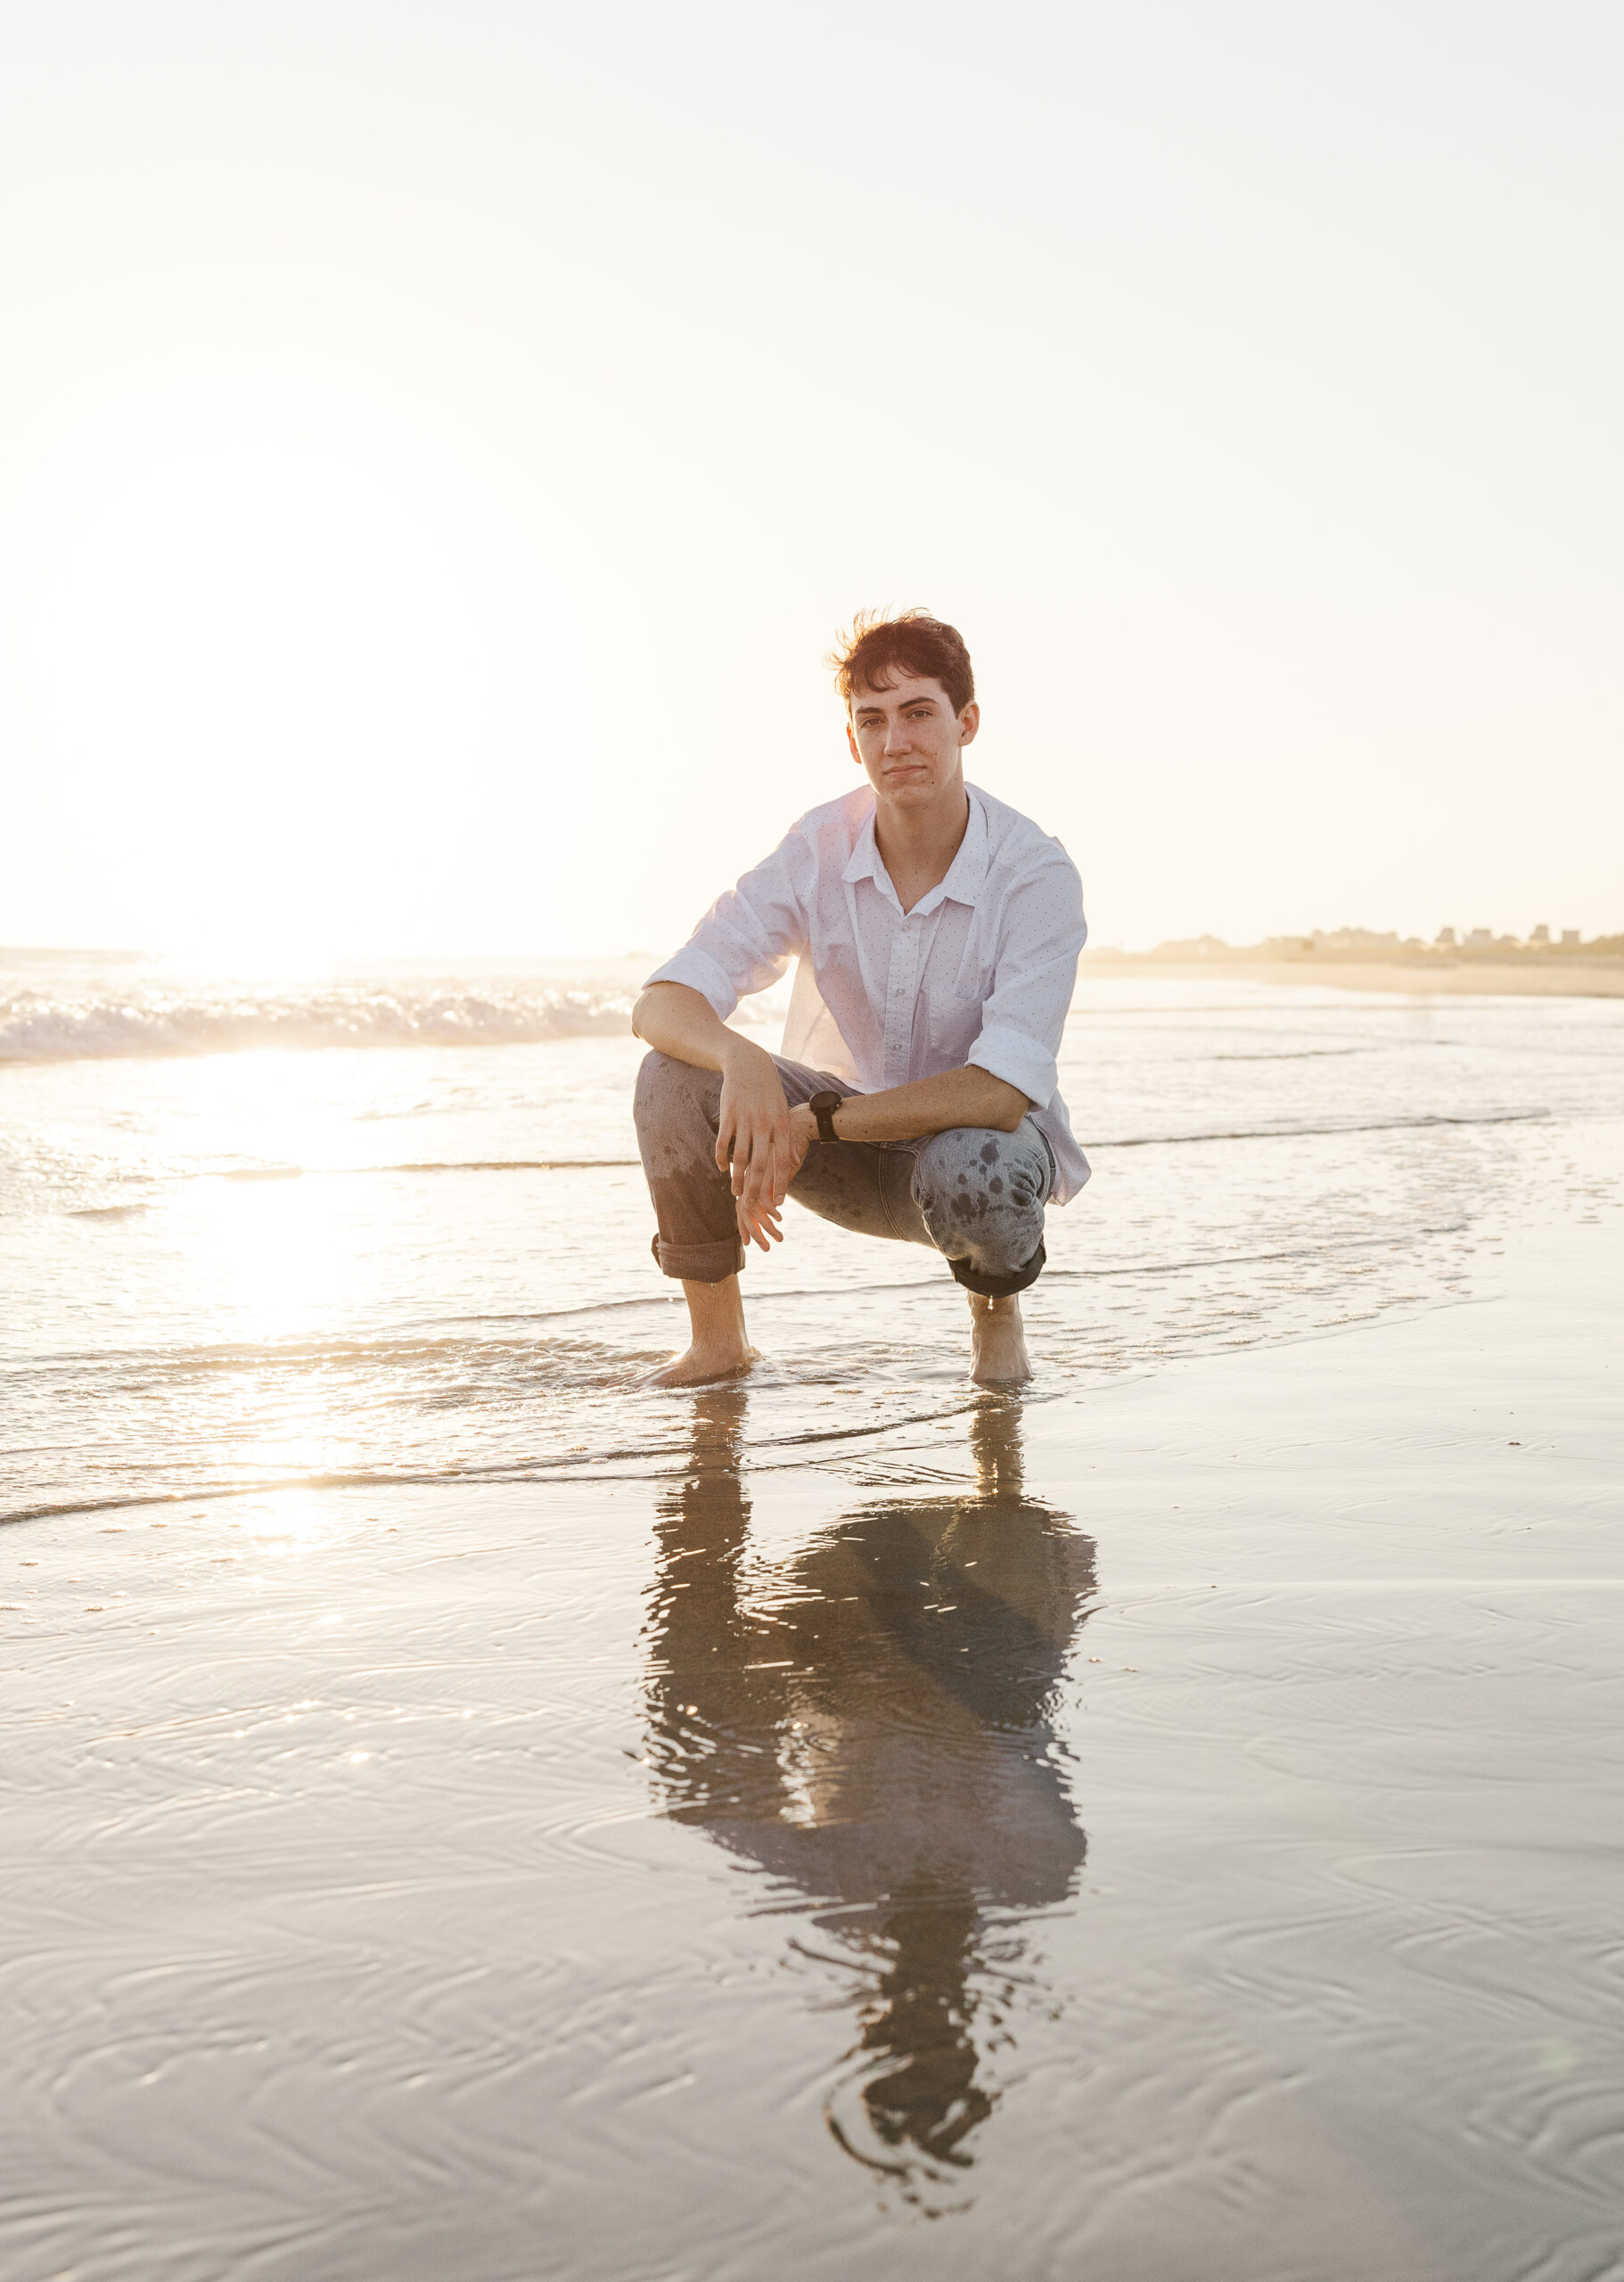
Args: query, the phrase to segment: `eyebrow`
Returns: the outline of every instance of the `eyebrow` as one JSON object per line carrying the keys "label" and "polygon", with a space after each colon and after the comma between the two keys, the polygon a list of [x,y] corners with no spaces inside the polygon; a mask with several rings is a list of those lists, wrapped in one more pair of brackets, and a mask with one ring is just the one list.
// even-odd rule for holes
{"label": "eyebrow", "polygon": [[[937,700],[925,692],[902,701],[905,706],[922,704],[935,706]],[[859,716],[865,712],[878,712],[883,710],[875,699],[872,698],[857,705],[854,710]]]}

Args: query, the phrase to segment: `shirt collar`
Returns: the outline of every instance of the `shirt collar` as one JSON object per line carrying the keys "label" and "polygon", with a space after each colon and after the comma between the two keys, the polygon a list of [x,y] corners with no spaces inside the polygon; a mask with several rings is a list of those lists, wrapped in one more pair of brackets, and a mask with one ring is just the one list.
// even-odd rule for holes
{"label": "shirt collar", "polygon": [[871,800],[865,818],[857,835],[852,852],[842,873],[843,882],[853,883],[865,877],[874,878],[877,883],[884,874],[874,836],[875,804]]}
{"label": "shirt collar", "polygon": [[[915,915],[926,915],[947,899],[973,907],[985,883],[989,862],[988,823],[984,803],[975,786],[966,785],[969,812],[964,837],[945,877],[915,906]],[[868,877],[898,900],[878,850],[875,835],[875,807],[872,802],[841,876],[849,884]]]}

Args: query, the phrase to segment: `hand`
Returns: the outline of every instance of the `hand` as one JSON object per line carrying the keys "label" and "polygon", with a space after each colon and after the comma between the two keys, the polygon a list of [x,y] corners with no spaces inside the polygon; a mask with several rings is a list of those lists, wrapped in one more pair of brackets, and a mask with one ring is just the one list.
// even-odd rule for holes
{"label": "hand", "polygon": [[789,1185],[803,1163],[809,1143],[817,1137],[816,1116],[804,1104],[788,1110],[787,1140],[775,1144],[774,1165],[778,1185],[775,1203],[750,1205],[739,1195],[735,1205],[742,1240],[747,1244],[753,1240],[763,1251],[768,1250],[768,1239],[775,1243],[783,1240],[779,1209]]}
{"label": "hand", "polygon": [[716,1159],[720,1170],[729,1172],[742,1240],[766,1251],[782,1239],[779,1214],[791,1181],[804,1155],[805,1145],[793,1138],[781,1079],[770,1055],[749,1041],[734,1037],[725,1060]]}

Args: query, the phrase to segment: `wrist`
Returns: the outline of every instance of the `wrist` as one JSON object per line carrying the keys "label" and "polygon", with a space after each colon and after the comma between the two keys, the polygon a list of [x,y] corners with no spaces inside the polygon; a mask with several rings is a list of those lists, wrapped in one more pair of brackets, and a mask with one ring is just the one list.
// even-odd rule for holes
{"label": "wrist", "polygon": [[841,1111],[845,1107],[846,1098],[834,1088],[823,1088],[812,1096],[806,1108],[816,1131],[816,1137],[825,1144],[832,1144],[850,1137],[841,1134],[835,1121]]}
{"label": "wrist", "polygon": [[772,1057],[764,1048],[736,1032],[729,1030],[726,1034],[726,1041],[719,1049],[718,1061],[722,1074],[729,1075],[747,1067],[755,1060],[764,1061],[771,1064]]}

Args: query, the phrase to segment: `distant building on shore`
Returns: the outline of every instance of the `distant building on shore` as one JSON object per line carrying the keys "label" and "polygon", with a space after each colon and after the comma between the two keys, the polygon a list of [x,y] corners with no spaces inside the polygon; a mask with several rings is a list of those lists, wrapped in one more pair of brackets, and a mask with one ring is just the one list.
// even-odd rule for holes
{"label": "distant building on shore", "polygon": [[1314,948],[1344,951],[1361,951],[1379,955],[1391,952],[1399,948],[1400,940],[1396,932],[1378,932],[1360,928],[1344,927],[1333,932],[1315,931],[1310,939]]}
{"label": "distant building on shore", "polygon": [[1538,989],[1556,988],[1555,970],[1546,964],[1555,952],[1582,952],[1587,962],[1624,960],[1624,933],[1597,936],[1586,944],[1579,929],[1562,929],[1559,940],[1544,923],[1522,939],[1480,926],[1464,932],[1450,925],[1440,928],[1431,946],[1419,937],[1351,927],[1267,939],[1248,946],[1233,946],[1215,935],[1163,942],[1148,954],[1128,954],[1104,948],[1095,955],[1103,958],[1148,956],[1163,961],[1257,964],[1271,962],[1300,965],[1323,959],[1328,971],[1346,971],[1357,961],[1424,968],[1458,967],[1466,958],[1473,964],[1484,958],[1508,967],[1545,965],[1546,980]]}
{"label": "distant building on shore", "polygon": [[1560,948],[1571,950],[1581,947],[1581,931],[1563,928],[1556,938],[1548,924],[1543,923],[1532,928],[1525,940],[1510,934],[1496,935],[1492,928],[1476,927],[1457,937],[1456,929],[1448,926],[1439,929],[1432,948],[1441,952],[1460,949],[1511,953],[1543,952]]}

